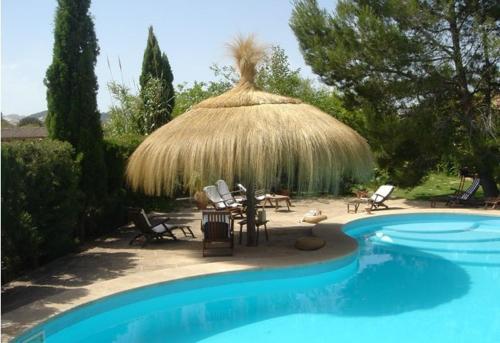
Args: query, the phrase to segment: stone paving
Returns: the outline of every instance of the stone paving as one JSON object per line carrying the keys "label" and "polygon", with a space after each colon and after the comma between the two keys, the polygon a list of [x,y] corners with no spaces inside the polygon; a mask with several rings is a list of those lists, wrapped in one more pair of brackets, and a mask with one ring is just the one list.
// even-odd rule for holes
{"label": "stone paving", "polygon": [[[112,233],[89,244],[82,252],[66,256],[50,263],[29,274],[2,287],[2,342],[7,341],[24,330],[61,312],[82,304],[111,294],[146,285],[191,276],[247,269],[274,267],[333,259],[356,252],[357,242],[340,231],[341,224],[363,217],[410,212],[421,212],[452,211],[497,214],[499,211],[429,208],[429,202],[417,202],[395,199],[387,202],[391,208],[367,214],[362,207],[357,214],[347,214],[346,209],[347,199],[332,198],[292,199],[293,206],[290,212],[281,207],[278,211],[267,207],[269,241],[265,241],[265,235],[261,231],[259,247],[251,247],[238,244],[238,233],[236,234],[234,256],[202,258],[200,224],[201,212],[187,206],[169,215],[192,226],[196,238],[185,238],[177,232],[178,240],[152,243],[143,248],[140,244],[129,246],[128,242],[137,233],[132,227],[119,228]],[[294,248],[294,241],[300,237],[314,234],[327,240],[326,247],[316,251],[300,251]],[[319,209],[328,216],[327,220],[316,226],[299,222],[309,209]],[[234,229],[240,230],[237,224]]]}

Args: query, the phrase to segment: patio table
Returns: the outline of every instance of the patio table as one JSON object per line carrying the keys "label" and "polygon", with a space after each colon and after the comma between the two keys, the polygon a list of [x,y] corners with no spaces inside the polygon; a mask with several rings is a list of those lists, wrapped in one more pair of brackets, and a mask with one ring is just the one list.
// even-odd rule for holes
{"label": "patio table", "polygon": [[359,208],[360,204],[367,204],[368,202],[368,198],[358,198],[350,200],[347,203],[347,212],[350,213],[357,213],[357,212]]}
{"label": "patio table", "polygon": [[[257,219],[255,223],[257,231],[256,233],[257,237],[258,238],[256,240],[258,245],[259,241],[259,230],[260,226],[264,226],[264,229],[266,237],[266,241],[270,241],[269,240],[267,229],[267,225],[266,224],[270,221],[268,220],[260,221]],[[247,224],[247,219],[245,219],[238,222],[239,226],[240,224],[239,239],[239,243],[241,246],[242,242],[242,230],[243,226]]]}

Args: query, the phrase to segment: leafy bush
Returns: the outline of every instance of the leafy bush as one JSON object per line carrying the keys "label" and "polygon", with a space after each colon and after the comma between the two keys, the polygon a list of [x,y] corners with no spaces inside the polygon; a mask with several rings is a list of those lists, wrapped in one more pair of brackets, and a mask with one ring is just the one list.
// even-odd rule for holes
{"label": "leafy bush", "polygon": [[109,113],[109,119],[105,125],[104,129],[107,134],[114,136],[144,135],[149,134],[157,128],[164,119],[167,105],[164,98],[164,90],[162,80],[155,78],[149,78],[142,89],[141,94],[134,94],[130,88],[122,84],[115,82],[111,82],[107,85],[111,95],[116,102],[111,107]]}
{"label": "leafy bush", "polygon": [[111,95],[116,102],[117,103],[112,105],[109,111],[109,118],[104,127],[105,133],[116,136],[131,134],[138,134],[141,132],[140,123],[142,112],[142,102],[138,95],[133,94],[131,90],[125,85],[115,82],[111,82],[107,84]]}
{"label": "leafy bush", "polygon": [[108,170],[108,197],[105,199],[95,215],[95,225],[98,230],[97,234],[119,227],[127,222],[127,207],[143,207],[149,210],[155,210],[166,211],[173,206],[170,199],[163,197],[149,197],[139,193],[132,192],[127,186],[125,182],[125,172],[127,160],[144,138],[145,137],[132,134],[128,135],[107,137],[104,142],[105,159]]}
{"label": "leafy bush", "polygon": [[124,175],[126,166],[126,162],[128,158],[138,146],[143,141],[144,137],[139,135],[130,134],[128,135],[106,137],[104,141],[105,160],[108,168],[108,191],[111,193],[115,192],[119,189],[124,187]]}
{"label": "leafy bush", "polygon": [[78,216],[81,210],[80,205],[81,194],[78,189],[79,177],[79,171],[77,163],[73,159],[73,150],[70,144],[52,140],[44,140],[33,142],[24,142],[2,143],[1,159],[2,205],[2,234],[2,277],[4,282],[25,268],[29,268],[62,255],[72,250],[75,246],[74,231],[78,221]]}

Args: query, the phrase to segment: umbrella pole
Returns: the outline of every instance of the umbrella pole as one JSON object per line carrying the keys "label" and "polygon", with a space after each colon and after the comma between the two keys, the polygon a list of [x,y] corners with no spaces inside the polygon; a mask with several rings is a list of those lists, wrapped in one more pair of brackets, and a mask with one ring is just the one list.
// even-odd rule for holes
{"label": "umbrella pole", "polygon": [[247,246],[256,246],[256,230],[255,226],[256,210],[255,187],[253,180],[248,184],[247,193],[247,208],[246,212],[247,218]]}

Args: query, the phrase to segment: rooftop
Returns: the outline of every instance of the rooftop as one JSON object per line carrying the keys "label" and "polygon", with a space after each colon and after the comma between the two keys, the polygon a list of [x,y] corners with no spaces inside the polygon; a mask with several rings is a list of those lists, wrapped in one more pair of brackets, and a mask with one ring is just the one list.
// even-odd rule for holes
{"label": "rooftop", "polygon": [[24,127],[5,128],[1,129],[1,141],[27,140],[30,139],[43,139],[48,137],[48,130],[44,127],[30,127],[26,126]]}

